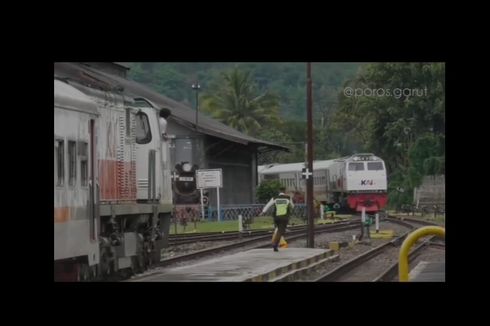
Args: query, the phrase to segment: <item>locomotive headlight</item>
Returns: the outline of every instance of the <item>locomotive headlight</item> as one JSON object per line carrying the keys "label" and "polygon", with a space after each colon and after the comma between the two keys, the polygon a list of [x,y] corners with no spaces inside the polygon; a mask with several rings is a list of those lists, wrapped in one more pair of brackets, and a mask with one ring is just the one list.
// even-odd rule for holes
{"label": "locomotive headlight", "polygon": [[192,167],[191,166],[189,163],[185,163],[184,165],[183,163],[183,171],[188,172],[190,172]]}

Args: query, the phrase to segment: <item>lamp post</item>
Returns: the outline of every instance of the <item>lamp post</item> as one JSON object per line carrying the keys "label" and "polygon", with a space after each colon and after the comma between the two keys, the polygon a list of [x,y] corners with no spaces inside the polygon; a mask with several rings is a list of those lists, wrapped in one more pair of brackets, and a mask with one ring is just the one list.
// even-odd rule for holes
{"label": "lamp post", "polygon": [[200,89],[200,85],[197,80],[195,84],[192,84],[192,90],[193,88],[196,92],[196,120],[195,127],[197,130],[198,121],[198,117],[199,103],[199,99],[198,94]]}

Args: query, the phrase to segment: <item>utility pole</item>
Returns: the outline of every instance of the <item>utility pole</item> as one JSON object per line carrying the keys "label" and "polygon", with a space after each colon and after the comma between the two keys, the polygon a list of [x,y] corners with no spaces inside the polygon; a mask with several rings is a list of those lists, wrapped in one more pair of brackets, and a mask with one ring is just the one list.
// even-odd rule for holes
{"label": "utility pole", "polygon": [[307,201],[308,227],[307,248],[314,248],[314,225],[313,190],[313,128],[312,105],[312,89],[311,68],[311,64],[309,61],[307,64],[307,146],[307,150],[308,162],[306,178],[307,178]]}
{"label": "utility pole", "polygon": [[199,103],[199,99],[198,94],[200,89],[200,85],[197,79],[195,84],[192,84],[192,90],[193,88],[196,92],[196,120],[195,127],[197,130],[198,121],[198,117]]}

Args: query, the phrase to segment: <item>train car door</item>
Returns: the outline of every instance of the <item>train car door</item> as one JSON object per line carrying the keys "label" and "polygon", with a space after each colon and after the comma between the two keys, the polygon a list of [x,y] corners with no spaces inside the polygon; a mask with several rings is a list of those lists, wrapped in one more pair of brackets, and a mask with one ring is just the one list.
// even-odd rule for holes
{"label": "train car door", "polygon": [[140,107],[138,112],[135,114],[136,124],[136,168],[137,190],[137,200],[156,200],[157,196],[156,186],[157,188],[157,159],[160,155],[160,151],[155,145],[154,139],[160,140],[158,132],[155,109],[147,106],[143,107]]}

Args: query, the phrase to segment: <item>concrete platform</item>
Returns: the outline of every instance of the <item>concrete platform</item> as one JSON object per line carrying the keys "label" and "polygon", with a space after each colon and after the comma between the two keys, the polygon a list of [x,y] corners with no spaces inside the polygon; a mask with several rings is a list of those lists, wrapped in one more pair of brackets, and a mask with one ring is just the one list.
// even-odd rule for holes
{"label": "concrete platform", "polygon": [[333,254],[333,250],[298,248],[287,248],[274,253],[272,249],[255,249],[231,255],[209,260],[201,263],[180,267],[168,269],[159,274],[149,276],[142,279],[128,280],[134,282],[250,282],[272,281],[279,279],[282,274],[286,275],[290,274],[296,270],[301,270],[308,266],[329,258]]}
{"label": "concrete platform", "polygon": [[409,278],[410,282],[445,282],[445,262],[431,262],[421,261],[409,274]]}

